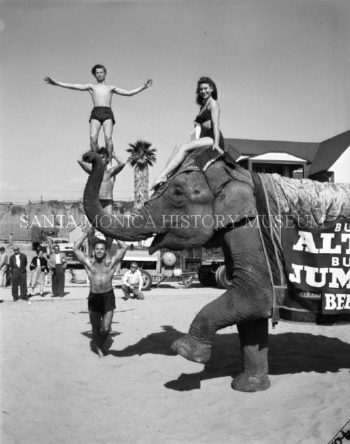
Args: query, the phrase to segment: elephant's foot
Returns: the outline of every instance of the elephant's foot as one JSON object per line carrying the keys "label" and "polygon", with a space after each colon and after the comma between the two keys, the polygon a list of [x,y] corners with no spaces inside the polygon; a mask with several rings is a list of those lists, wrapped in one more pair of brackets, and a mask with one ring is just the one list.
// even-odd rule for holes
{"label": "elephant's foot", "polygon": [[269,378],[267,374],[257,375],[251,375],[246,373],[242,373],[235,378],[230,386],[235,390],[245,392],[253,392],[266,390],[270,387],[271,383]]}
{"label": "elephant's foot", "polygon": [[180,338],[174,341],[171,346],[172,350],[183,357],[191,361],[199,363],[205,363],[209,361],[211,356],[211,345],[209,344],[203,343],[194,338],[189,335],[185,335]]}
{"label": "elephant's foot", "polygon": [[269,388],[271,384],[268,375],[268,319],[260,319],[262,320],[251,321],[244,323],[238,325],[238,328],[241,344],[243,372],[235,378],[231,385],[233,389],[245,392],[253,392],[265,390]]}

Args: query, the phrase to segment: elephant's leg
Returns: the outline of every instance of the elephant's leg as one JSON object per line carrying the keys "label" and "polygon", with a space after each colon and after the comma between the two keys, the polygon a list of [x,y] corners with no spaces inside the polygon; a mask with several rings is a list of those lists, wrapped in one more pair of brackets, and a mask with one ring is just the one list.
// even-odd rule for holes
{"label": "elephant's leg", "polygon": [[193,361],[205,363],[210,359],[212,343],[217,330],[235,324],[269,318],[271,314],[272,304],[272,289],[269,275],[258,232],[256,228],[238,228],[225,234],[225,248],[230,252],[234,265],[232,286],[221,296],[207,305],[197,314],[190,327],[189,333],[176,341],[172,345],[172,349],[185,358]]}
{"label": "elephant's leg", "polygon": [[172,350],[187,359],[195,362],[204,363],[208,362],[211,356],[211,352],[214,336],[217,330],[239,323],[243,320],[267,318],[270,314],[271,304],[269,297],[260,296],[260,298],[254,298],[247,295],[241,297],[235,288],[229,288],[223,295],[208,304],[197,314],[190,327],[188,334],[176,340],[171,346]]}
{"label": "elephant's leg", "polygon": [[246,322],[237,325],[241,344],[243,371],[241,374],[236,377],[232,383],[232,388],[239,391],[250,392],[265,390],[270,387],[270,381],[268,375],[268,319],[261,319],[261,320]]}

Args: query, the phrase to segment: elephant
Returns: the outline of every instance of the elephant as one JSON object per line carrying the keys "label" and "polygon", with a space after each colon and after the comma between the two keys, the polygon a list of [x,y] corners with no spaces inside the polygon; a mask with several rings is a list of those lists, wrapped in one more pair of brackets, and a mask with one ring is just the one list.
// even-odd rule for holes
{"label": "elephant", "polygon": [[[284,259],[287,254],[281,243],[281,225],[269,223],[264,232],[261,222],[263,214],[278,221],[282,215],[291,218],[295,227],[295,220],[307,227],[317,228],[350,217],[350,184],[333,184],[316,182],[309,179],[290,179],[274,174],[253,174],[236,163],[227,153],[219,154],[209,149],[188,156],[168,180],[157,189],[143,207],[130,216],[112,217],[105,214],[99,202],[98,196],[103,174],[103,164],[95,153],[89,152],[84,155],[84,161],[92,163],[92,171],[85,186],[84,197],[84,207],[87,217],[94,227],[106,235],[123,241],[142,240],[155,236],[150,248],[150,254],[159,249],[181,250],[188,247],[221,247],[224,254],[226,271],[230,279],[230,286],[222,295],[202,308],[191,324],[188,333],[175,341],[171,346],[173,351],[191,361],[206,364],[211,356],[214,335],[220,329],[236,324],[240,341],[243,371],[232,382],[232,389],[247,392],[252,392],[269,389],[271,383],[268,374],[268,322],[271,317],[277,323],[280,312],[286,311],[285,295],[291,293],[286,275]],[[319,312],[320,300],[311,292],[304,292],[305,298],[300,298],[302,309],[295,309],[293,313],[304,313],[315,308],[311,321],[316,321],[321,316]],[[308,247],[301,241],[304,251]]]}

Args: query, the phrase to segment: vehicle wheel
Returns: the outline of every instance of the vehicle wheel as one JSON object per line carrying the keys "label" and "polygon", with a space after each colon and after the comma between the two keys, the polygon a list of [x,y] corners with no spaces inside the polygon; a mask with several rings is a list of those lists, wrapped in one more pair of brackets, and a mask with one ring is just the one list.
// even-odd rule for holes
{"label": "vehicle wheel", "polygon": [[143,282],[142,289],[142,291],[147,291],[151,289],[152,285],[152,278],[150,274],[147,271],[141,270]]}
{"label": "vehicle wheel", "polygon": [[211,271],[211,267],[209,266],[200,266],[198,270],[198,279],[200,283],[204,286],[208,287],[217,285],[216,284],[215,279],[215,274]]}
{"label": "vehicle wheel", "polygon": [[220,288],[225,289],[229,288],[230,284],[231,284],[231,280],[227,277],[226,273],[226,269],[225,265],[221,265],[216,271],[215,276],[216,283],[219,289]]}

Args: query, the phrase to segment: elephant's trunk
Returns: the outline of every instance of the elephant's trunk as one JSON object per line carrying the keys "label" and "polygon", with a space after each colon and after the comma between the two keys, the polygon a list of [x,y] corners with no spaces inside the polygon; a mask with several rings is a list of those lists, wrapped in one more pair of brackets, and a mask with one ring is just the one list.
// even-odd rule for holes
{"label": "elephant's trunk", "polygon": [[99,198],[99,192],[104,173],[104,165],[102,159],[95,153],[91,151],[84,155],[83,160],[92,164],[92,169],[85,187],[83,199],[84,209],[88,219],[92,225],[106,236],[125,241],[144,240],[151,236],[156,231],[152,224],[152,219],[147,209],[143,207],[131,216],[122,216],[110,215],[103,210]]}

